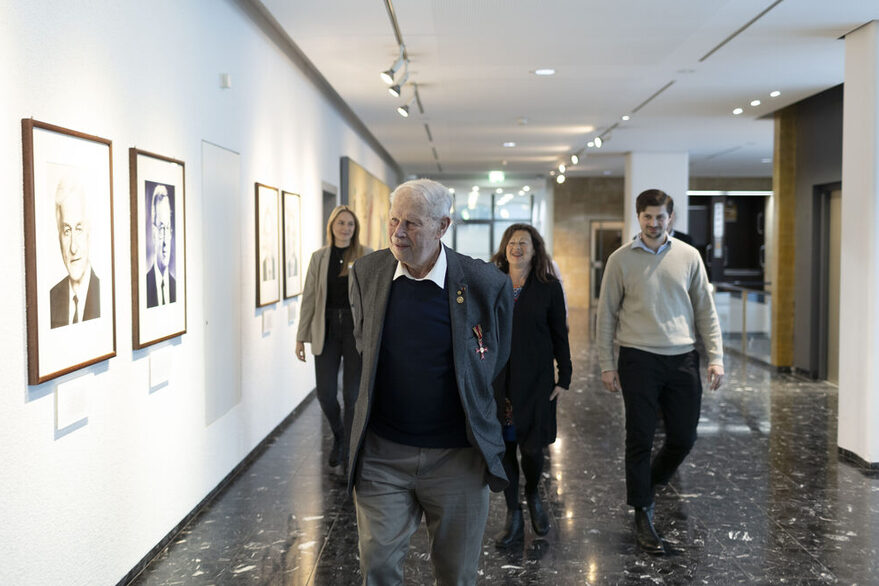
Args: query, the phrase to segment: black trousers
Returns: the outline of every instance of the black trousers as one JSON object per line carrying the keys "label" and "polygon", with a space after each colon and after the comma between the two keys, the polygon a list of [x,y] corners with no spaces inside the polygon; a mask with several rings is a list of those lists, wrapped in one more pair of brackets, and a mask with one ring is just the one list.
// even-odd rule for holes
{"label": "black trousers", "polygon": [[504,491],[505,500],[508,509],[513,510],[520,507],[519,486],[519,463],[517,457],[517,447],[521,454],[521,463],[526,482],[526,494],[533,494],[537,492],[543,467],[543,449],[529,450],[516,442],[505,441],[506,450],[503,459],[503,466],[509,482]]}
{"label": "black trousers", "polygon": [[[316,390],[318,399],[335,437],[341,441],[346,452],[361,375],[361,357],[356,349],[353,333],[353,319],[350,309],[332,309],[328,308],[326,312],[326,332],[324,346],[321,354],[315,356]],[[343,366],[343,386],[344,418],[337,398],[340,362]]]}
{"label": "black trousers", "polygon": [[[695,350],[686,354],[665,356],[626,347],[620,347],[618,370],[625,405],[626,421],[625,463],[626,469],[627,504],[637,507],[649,506],[653,501],[654,486],[666,484],[694,445],[701,406],[702,386],[699,371],[699,356]],[[651,455],[658,418],[661,413],[665,426],[666,440],[651,464]]]}

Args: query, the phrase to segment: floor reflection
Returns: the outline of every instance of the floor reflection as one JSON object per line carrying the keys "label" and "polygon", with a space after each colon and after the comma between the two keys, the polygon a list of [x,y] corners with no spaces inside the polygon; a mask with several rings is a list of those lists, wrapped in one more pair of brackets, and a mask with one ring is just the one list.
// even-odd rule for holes
{"label": "floor reflection", "polygon": [[[657,494],[656,523],[673,553],[660,559],[639,553],[630,530],[633,517],[625,502],[622,398],[602,390],[596,356],[586,337],[586,313],[571,315],[574,378],[571,390],[560,400],[559,440],[548,449],[542,489],[554,526],[546,538],[535,538],[526,514],[526,539],[520,547],[509,551],[495,550],[492,537],[503,529],[505,508],[502,495],[493,495],[480,572],[481,584],[632,584],[875,583],[879,570],[879,473],[865,473],[836,457],[836,388],[774,373],[767,367],[732,356],[727,357],[728,380],[720,391],[705,394],[698,443],[670,485]],[[314,400],[251,466],[150,565],[136,584],[360,584],[354,509],[339,473],[325,466],[332,439]],[[424,527],[415,534],[406,564],[406,584],[432,584]]]}

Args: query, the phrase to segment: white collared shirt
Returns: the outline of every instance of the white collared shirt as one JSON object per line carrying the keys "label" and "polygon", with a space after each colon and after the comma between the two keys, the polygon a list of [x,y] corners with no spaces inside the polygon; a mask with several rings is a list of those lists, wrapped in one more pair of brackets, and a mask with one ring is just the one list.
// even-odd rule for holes
{"label": "white collared shirt", "polygon": [[402,262],[398,261],[396,270],[393,279],[394,281],[399,277],[404,276],[410,279],[418,281],[429,280],[435,283],[442,289],[444,288],[447,269],[447,261],[444,247],[440,241],[440,253],[430,272],[424,278],[416,278],[412,276]]}
{"label": "white collared shirt", "polygon": [[[76,322],[81,322],[90,283],[91,268],[90,264],[86,268],[79,287],[79,292],[78,296],[74,290],[72,282],[68,276],[69,308],[68,314],[69,318],[68,324],[73,324],[76,313]],[[74,295],[77,295],[77,303],[74,302]]]}
{"label": "white collared shirt", "polygon": [[[156,263],[154,263],[154,273],[156,276],[156,295],[157,304],[161,305],[170,303],[169,278],[169,273],[168,271],[164,274],[160,271]],[[164,304],[163,301],[163,288],[164,290]]]}

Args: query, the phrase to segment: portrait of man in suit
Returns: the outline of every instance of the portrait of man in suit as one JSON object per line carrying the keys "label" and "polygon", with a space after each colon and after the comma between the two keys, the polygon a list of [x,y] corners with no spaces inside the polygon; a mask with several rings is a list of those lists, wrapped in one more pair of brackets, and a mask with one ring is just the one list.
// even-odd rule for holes
{"label": "portrait of man in suit", "polygon": [[55,216],[61,255],[68,274],[50,290],[50,324],[52,329],[100,317],[100,282],[91,265],[89,257],[90,249],[90,223],[88,213],[88,204],[84,186],[80,179],[74,176],[66,176],[59,181],[55,193]]}
{"label": "portrait of man in suit", "polygon": [[505,449],[491,385],[509,358],[512,329],[512,292],[510,280],[494,266],[452,251],[440,242],[451,223],[452,198],[446,186],[421,178],[404,183],[392,193],[388,227],[390,247],[357,259],[348,277],[356,346],[362,354],[362,376],[350,434],[348,485],[356,504],[361,569],[365,584],[403,584],[403,561],[409,549],[409,541],[424,517],[430,536],[430,558],[438,584],[475,584],[489,506],[489,490],[501,491],[508,482],[501,461]]}
{"label": "portrait of man in suit", "polygon": [[146,275],[147,308],[151,308],[176,302],[176,281],[171,269],[171,263],[173,247],[173,217],[172,202],[167,185],[161,184],[155,184],[152,190],[151,198],[150,231],[153,245],[154,259],[153,263]]}

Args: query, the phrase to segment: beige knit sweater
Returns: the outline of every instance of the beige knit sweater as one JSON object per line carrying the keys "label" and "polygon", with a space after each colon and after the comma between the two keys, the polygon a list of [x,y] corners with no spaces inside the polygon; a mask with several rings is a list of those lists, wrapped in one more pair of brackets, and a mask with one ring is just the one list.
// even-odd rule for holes
{"label": "beige knit sweater", "polygon": [[696,249],[672,237],[670,245],[659,254],[652,254],[628,242],[610,256],[604,271],[598,308],[597,339],[601,371],[617,370],[613,352],[614,337],[620,345],[663,355],[683,354],[694,349],[698,333],[705,346],[710,364],[723,365],[722,338],[715,307],[704,266]]}

